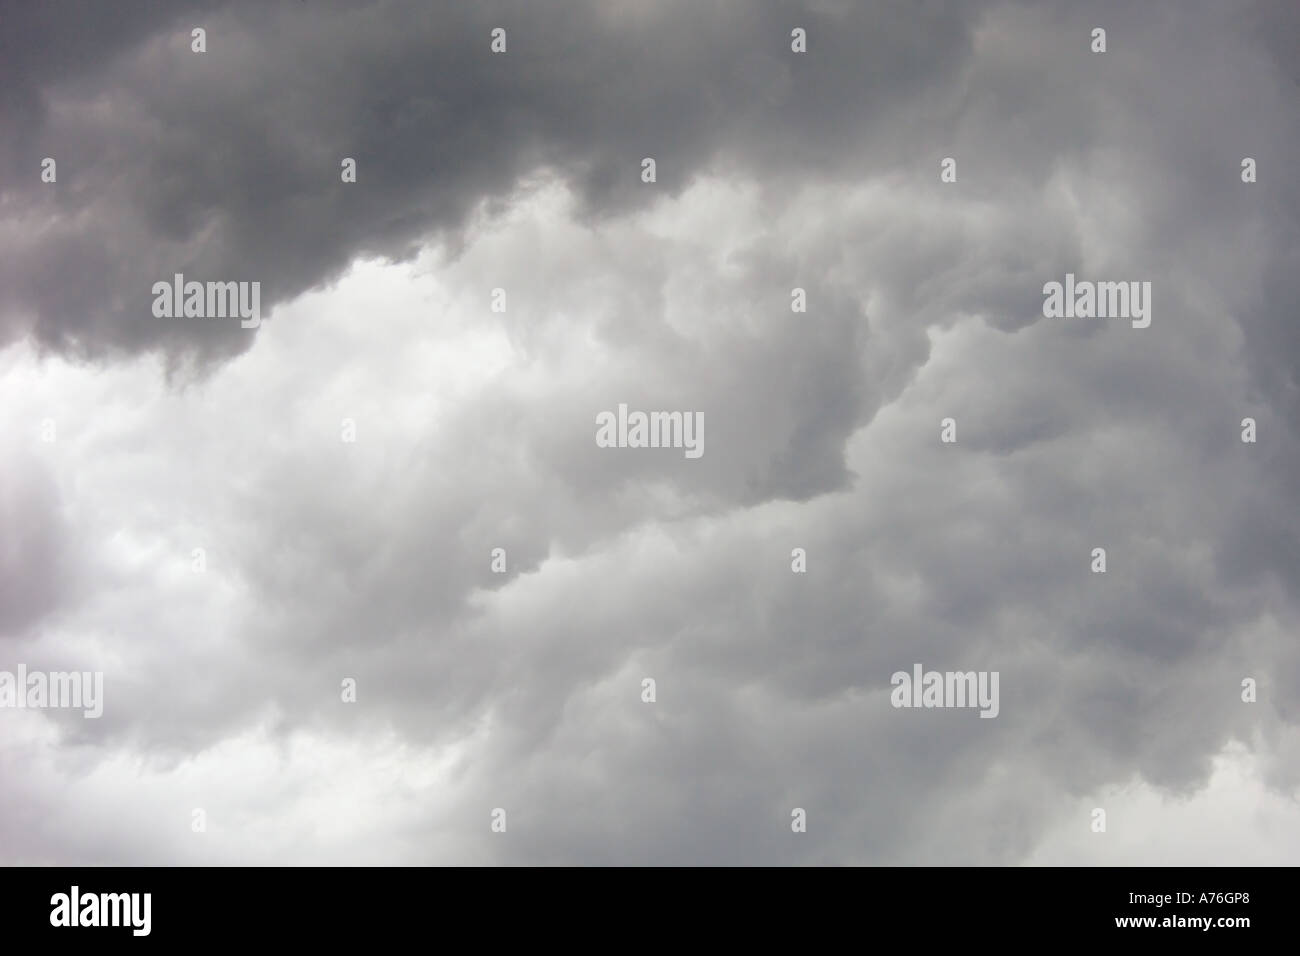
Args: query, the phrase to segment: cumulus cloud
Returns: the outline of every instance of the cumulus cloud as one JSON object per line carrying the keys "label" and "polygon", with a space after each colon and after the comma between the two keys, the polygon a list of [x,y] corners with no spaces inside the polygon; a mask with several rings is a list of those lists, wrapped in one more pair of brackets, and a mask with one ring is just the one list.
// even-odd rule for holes
{"label": "cumulus cloud", "polygon": [[[169,17],[132,6],[99,30],[100,6],[39,5],[14,20],[37,50],[8,59],[1,204],[0,515],[0,663],[105,672],[105,716],[1,712],[0,841],[11,862],[1037,863],[1178,860],[1171,839],[1078,842],[1096,800],[1112,800],[1127,835],[1166,798],[1209,791],[1210,806],[1277,805],[1294,795],[1298,502],[1293,275],[1296,189],[1284,167],[1297,142],[1294,77],[1275,38],[1294,19],[1269,7],[1012,4],[487,4],[217,4]],[[172,276],[263,281],[264,326],[152,318],[150,285]],[[1042,285],[1065,275],[1153,283],[1153,324],[1042,318]],[[1000,672],[1000,715],[891,707],[889,676],[919,661],[929,668]],[[702,411],[706,454],[596,447],[595,414],[618,406]],[[29,807],[48,804],[73,828],[35,821]],[[1108,53],[1088,52],[1089,29],[1108,25]],[[491,27],[508,28],[508,54],[488,52]],[[58,184],[39,182],[40,157],[58,158]],[[808,28],[809,53],[789,53],[791,27]],[[208,29],[209,53],[189,52],[192,25]],[[657,157],[660,182],[640,182],[641,157]],[[509,833],[489,832],[491,808],[509,810]],[[1242,156],[1259,160],[1260,182],[1240,182]],[[341,157],[358,158],[357,183],[339,182]],[[1260,442],[1240,442],[1244,416],[1258,418]],[[808,833],[790,832],[791,808],[808,810]],[[1107,548],[1107,574],[1090,572],[1092,548]],[[957,158],[957,183],[938,180],[944,156]],[[1258,680],[1258,703],[1241,701],[1242,678]],[[957,420],[957,443],[938,441],[945,417]],[[792,549],[807,551],[808,573],[791,573]],[[200,835],[189,824],[199,806],[214,822]],[[357,680],[357,703],[340,701],[342,679]],[[806,290],[808,312],[791,312],[792,288]]]}

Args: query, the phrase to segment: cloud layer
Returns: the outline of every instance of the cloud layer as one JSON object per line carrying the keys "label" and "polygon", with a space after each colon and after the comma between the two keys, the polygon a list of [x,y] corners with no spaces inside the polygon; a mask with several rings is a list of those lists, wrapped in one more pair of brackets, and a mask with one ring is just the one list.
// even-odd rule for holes
{"label": "cloud layer", "polygon": [[[1292,45],[1300,20],[1285,4],[850,4],[213,4],[170,16],[146,5],[40,4],[11,18],[0,54],[0,345],[0,666],[105,671],[105,716],[0,711],[0,859],[22,863],[935,863],[1170,862],[1275,861],[1271,840],[1245,827],[1196,842],[1224,807],[1259,806],[1294,829],[1300,575],[1300,347],[1295,326],[1298,191],[1286,163],[1300,142]],[[152,317],[150,287],[172,276],[263,282],[264,326]],[[889,675],[912,666],[1001,673],[1000,716],[891,708]],[[702,411],[706,454],[595,447],[594,415],[619,405]],[[1153,324],[1042,318],[1042,285],[1065,276],[1153,283]],[[1119,839],[1088,831],[1093,806],[1109,806]],[[1162,802],[1200,795],[1205,809],[1164,817]],[[488,830],[493,807],[509,810],[507,834]],[[808,29],[808,53],[790,52],[791,28]],[[957,183],[939,182],[940,158],[957,159]],[[494,26],[508,29],[507,54],[488,50]],[[190,52],[192,26],[207,29],[208,53]],[[358,159],[357,183],[339,181],[342,157]],[[44,156],[58,159],[58,183],[39,181]],[[1091,29],[1107,27],[1107,53],[1089,51]],[[791,808],[807,809],[808,833],[791,833]],[[643,156],[656,157],[659,182],[640,181]],[[1245,416],[1258,420],[1258,443],[1239,440]],[[1244,156],[1257,159],[1259,182],[1240,181]],[[792,288],[806,289],[808,313],[791,312]],[[1107,549],[1107,573],[1090,572],[1094,547]],[[357,703],[340,702],[342,679],[357,680]],[[1258,681],[1258,703],[1242,703],[1244,677]]]}

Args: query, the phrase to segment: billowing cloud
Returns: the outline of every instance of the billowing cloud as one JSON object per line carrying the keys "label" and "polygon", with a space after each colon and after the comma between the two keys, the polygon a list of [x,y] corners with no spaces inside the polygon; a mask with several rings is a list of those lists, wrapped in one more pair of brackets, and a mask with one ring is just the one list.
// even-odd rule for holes
{"label": "billowing cloud", "polygon": [[[1167,799],[1204,796],[1186,826],[1255,800],[1281,820],[1295,787],[1298,455],[1293,307],[1296,189],[1284,166],[1298,143],[1293,70],[1276,38],[1294,19],[1269,7],[1222,10],[1218,4],[848,4],[332,5],[219,4],[170,18],[132,8],[99,30],[100,6],[26,12],[30,52],[7,60],[0,273],[7,350],[0,354],[1,670],[15,664],[105,672],[105,716],[0,711],[0,842],[13,862],[1017,863],[1188,860],[1165,829],[1145,845],[1129,835]],[[263,283],[264,326],[152,317],[150,285],[171,275]],[[890,676],[914,665],[1000,673],[1000,713],[891,707]],[[702,412],[705,452],[596,447],[594,416],[618,406]],[[1152,321],[1043,318],[1043,286],[1065,277],[1152,283]],[[1116,839],[1081,843],[1097,805],[1110,806]],[[1274,859],[1245,827],[1234,860]],[[189,52],[189,27],[207,28],[209,52]],[[58,183],[39,182],[41,157],[58,158]],[[1090,29],[1107,26],[1108,52],[1089,52]],[[507,54],[487,49],[492,27],[508,29]],[[794,26],[808,29],[808,54],[789,52]],[[339,181],[341,157],[358,159],[357,183]],[[657,158],[659,182],[640,181],[641,157]],[[508,833],[488,830],[493,807],[508,809]],[[941,158],[956,158],[957,182],[940,182]],[[807,810],[808,833],[791,833],[792,808]],[[1245,156],[1257,159],[1259,182],[1240,181]],[[1240,441],[1246,416],[1258,420],[1258,443]],[[35,820],[36,804],[76,827]]]}

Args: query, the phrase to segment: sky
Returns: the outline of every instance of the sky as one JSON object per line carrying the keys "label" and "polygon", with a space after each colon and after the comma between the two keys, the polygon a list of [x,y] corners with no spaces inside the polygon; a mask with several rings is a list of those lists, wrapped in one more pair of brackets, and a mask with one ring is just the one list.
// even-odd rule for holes
{"label": "sky", "polygon": [[[1300,191],[1300,6],[1277,2],[660,0],[97,3],[6,4],[0,19],[0,670],[102,673],[103,714],[0,706],[0,863],[28,865],[1280,865],[1300,861]],[[596,416],[623,406],[700,416],[704,450],[599,446]],[[1150,326],[1121,317],[1047,317],[1044,285],[1078,280],[1150,283]],[[999,675],[998,709],[896,706],[894,675],[914,669]],[[157,315],[155,282],[259,282],[261,319]]]}

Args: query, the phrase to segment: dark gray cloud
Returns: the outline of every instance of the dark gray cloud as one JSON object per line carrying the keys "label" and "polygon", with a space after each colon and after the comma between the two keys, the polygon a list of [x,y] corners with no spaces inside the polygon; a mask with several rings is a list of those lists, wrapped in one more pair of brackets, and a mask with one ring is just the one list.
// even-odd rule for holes
{"label": "dark gray cloud", "polygon": [[[218,4],[161,15],[155,6],[43,5],[6,19],[9,46],[50,51],[14,58],[0,172],[14,234],[5,244],[6,338],[29,332],[43,345],[84,355],[155,348],[206,359],[245,350],[253,336],[229,324],[167,321],[151,316],[151,283],[174,275],[264,282],[264,309],[335,278],[357,254],[409,255],[423,237],[440,233],[454,245],[466,215],[481,201],[506,195],[519,176],[543,164],[573,181],[591,215],[609,214],[683,188],[707,161],[725,159],[741,167],[819,170],[854,165],[854,153],[918,94],[956,72],[967,53],[975,4],[798,10],[776,5],[633,4],[415,4],[378,2],[370,4]],[[812,32],[817,56],[791,63],[788,32],[797,23]],[[640,160],[648,154],[658,159],[659,190],[639,189]],[[60,163],[57,188],[39,182],[40,161],[50,155]],[[356,186],[341,184],[338,165],[348,155],[360,164]],[[490,53],[489,32],[499,25],[508,31],[508,53]],[[190,26],[208,30],[208,53],[190,51]]]}

